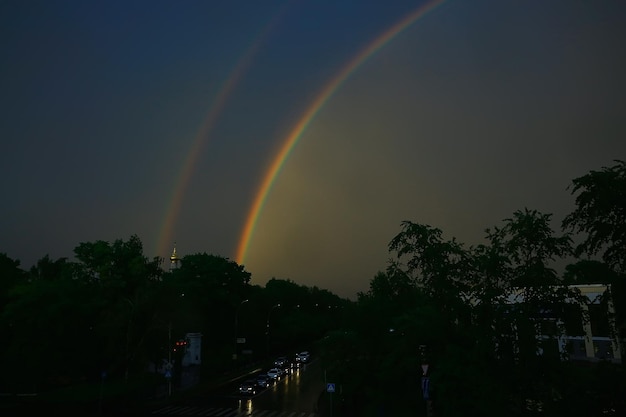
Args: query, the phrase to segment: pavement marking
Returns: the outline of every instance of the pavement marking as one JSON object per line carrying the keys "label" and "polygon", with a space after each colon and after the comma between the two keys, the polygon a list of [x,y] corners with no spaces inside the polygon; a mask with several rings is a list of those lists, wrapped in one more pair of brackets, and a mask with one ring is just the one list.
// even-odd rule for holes
{"label": "pavement marking", "polygon": [[207,409],[205,408],[200,408],[198,409],[200,410],[193,414],[189,414],[191,415],[196,416],[203,416],[207,415]]}
{"label": "pavement marking", "polygon": [[231,408],[227,408],[229,409],[224,409],[224,410],[216,414],[215,413],[215,417],[220,417],[224,416],[228,413],[234,410]]}
{"label": "pavement marking", "polygon": [[227,408],[212,407],[208,408],[196,406],[167,406],[151,412],[151,414],[166,415],[194,416],[215,417],[297,417],[318,417],[317,413],[311,413],[295,411],[265,410],[247,410]]}
{"label": "pavement marking", "polygon": [[178,410],[177,410],[176,414],[185,415],[189,415],[194,411],[198,410],[198,407],[190,406],[186,406],[188,407],[184,407]]}
{"label": "pavement marking", "polygon": [[170,405],[153,411],[152,414],[156,414],[163,413],[169,410],[176,408],[177,406]]}

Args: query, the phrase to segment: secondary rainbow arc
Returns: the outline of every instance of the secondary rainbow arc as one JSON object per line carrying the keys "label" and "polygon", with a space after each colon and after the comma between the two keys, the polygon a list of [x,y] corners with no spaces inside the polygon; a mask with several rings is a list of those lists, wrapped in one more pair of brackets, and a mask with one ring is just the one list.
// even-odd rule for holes
{"label": "secondary rainbow arc", "polygon": [[169,201],[164,220],[157,239],[157,253],[161,256],[167,253],[172,243],[173,231],[181,210],[185,195],[199,158],[208,141],[216,121],[222,112],[229,97],[249,68],[251,63],[270,33],[284,16],[287,11],[293,4],[295,0],[291,0],[283,4],[267,25],[255,36],[254,41],[241,56],[214,99],[195,137],[183,163],[181,171],[175,183],[173,194]]}

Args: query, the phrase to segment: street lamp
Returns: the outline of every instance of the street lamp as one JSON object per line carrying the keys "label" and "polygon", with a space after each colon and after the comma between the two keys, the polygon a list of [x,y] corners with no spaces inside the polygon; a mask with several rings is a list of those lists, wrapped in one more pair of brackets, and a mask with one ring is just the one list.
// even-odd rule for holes
{"label": "street lamp", "polygon": [[239,311],[242,305],[250,300],[246,299],[242,301],[241,302],[236,309],[235,320],[234,330],[235,336],[235,342],[234,349],[233,360],[237,360],[237,348],[238,340],[237,336],[238,318]]}
{"label": "street lamp", "polygon": [[266,339],[267,355],[269,358],[269,347],[270,327],[270,317],[273,310],[281,306],[279,302],[271,308],[268,313],[266,325]]}

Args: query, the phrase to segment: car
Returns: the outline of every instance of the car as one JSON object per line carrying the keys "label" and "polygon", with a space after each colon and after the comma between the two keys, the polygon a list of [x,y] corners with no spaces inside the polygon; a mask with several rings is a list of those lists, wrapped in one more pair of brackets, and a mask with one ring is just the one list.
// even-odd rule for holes
{"label": "car", "polygon": [[283,356],[279,357],[274,361],[274,363],[275,367],[280,368],[284,367],[285,363],[289,362],[288,361],[287,357]]}
{"label": "car", "polygon": [[266,374],[261,374],[257,376],[256,381],[257,386],[264,389],[270,387],[273,383],[274,382],[273,378]]}
{"label": "car", "polygon": [[255,380],[250,380],[252,379],[242,382],[239,388],[239,393],[243,395],[255,395],[257,391],[257,381]]}
{"label": "car", "polygon": [[285,356],[282,356],[277,358],[274,362],[274,367],[282,370],[284,372],[283,373],[287,374],[291,373],[293,365],[292,364],[290,360]]}
{"label": "car", "polygon": [[272,368],[267,371],[267,375],[275,381],[279,380],[283,375],[283,371],[279,368]]}
{"label": "car", "polygon": [[308,363],[310,359],[310,354],[308,351],[304,351],[296,354],[296,363],[299,364],[304,363]]}
{"label": "car", "polygon": [[302,362],[297,356],[294,362],[294,364],[296,368],[300,368],[304,366],[304,362]]}

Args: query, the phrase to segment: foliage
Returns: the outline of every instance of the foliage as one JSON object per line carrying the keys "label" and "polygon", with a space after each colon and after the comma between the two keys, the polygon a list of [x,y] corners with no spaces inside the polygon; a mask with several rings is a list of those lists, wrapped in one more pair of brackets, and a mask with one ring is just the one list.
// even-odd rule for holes
{"label": "foliage", "polygon": [[[623,368],[603,364],[585,369],[564,361],[554,344],[563,325],[570,333],[580,331],[583,298],[570,284],[610,283],[619,323],[624,323],[626,308],[624,270],[625,162],[573,180],[577,209],[564,220],[562,235],[552,230],[551,215],[528,209],[516,211],[499,226],[485,230],[485,243],[467,248],[455,239],[445,239],[442,229],[406,220],[387,248],[392,255],[386,270],[373,275],[367,292],[359,293],[355,304],[322,289],[300,285],[290,280],[271,278],[264,287],[251,285],[251,274],[238,264],[224,257],[200,253],[184,256],[178,269],[162,271],[160,258],[148,259],[137,235],[126,240],[83,242],[74,249],[76,260],[42,258],[28,271],[21,270],[18,262],[0,253],[0,326],[5,342],[0,346],[1,362],[0,391],[40,391],[69,384],[98,382],[104,370],[111,379],[131,381],[167,358],[175,359],[175,374],[180,374],[182,351],[173,352],[173,343],[192,331],[204,334],[202,376],[220,374],[245,363],[315,344],[329,378],[342,385],[342,405],[356,415],[426,413],[426,404],[421,395],[422,364],[428,364],[434,414],[442,416],[475,415],[487,416],[528,414],[530,405],[541,406],[544,415],[600,415],[611,409],[624,410],[619,394],[624,390]],[[573,254],[576,259],[560,277],[553,265]],[[587,233],[574,251],[570,232]],[[577,257],[602,253],[602,262]],[[232,352],[249,352],[232,362]],[[245,336],[245,344],[238,345],[237,338]],[[546,338],[537,339],[537,327]],[[606,310],[608,300],[598,307]]]}
{"label": "foliage", "polygon": [[289,341],[294,344],[307,345],[340,323],[345,301],[326,290],[301,286],[287,280],[274,280],[265,288],[250,285],[251,275],[240,265],[223,257],[201,253],[184,256],[178,269],[167,271],[161,270],[162,259],[145,257],[142,243],[136,235],[127,240],[82,242],[75,249],[76,262],[44,256],[27,272],[19,269],[19,262],[0,254],[0,271],[2,275],[0,323],[5,343],[0,345],[1,363],[4,371],[0,378],[0,392],[42,392],[65,386],[100,383],[103,371],[110,381],[120,380],[129,381],[142,377],[147,369],[162,365],[164,360],[173,359],[175,364],[174,375],[179,375],[185,349],[174,350],[174,343],[193,331],[204,335],[202,375],[207,376],[233,369],[232,354],[235,340],[234,321],[237,314],[241,333],[246,336],[246,344],[240,348],[254,352],[246,360],[266,358],[266,318],[274,299],[282,300],[283,310],[272,318],[272,331],[277,337],[277,347]]}
{"label": "foliage", "polygon": [[20,267],[20,262],[17,260],[13,260],[4,253],[0,253],[0,315],[4,311],[11,298],[10,293],[13,287],[24,282],[26,275]]}
{"label": "foliage", "polygon": [[[421,363],[428,363],[435,414],[445,416],[470,415],[513,415],[526,413],[530,404],[541,404],[546,410],[556,406],[566,391],[561,382],[565,366],[559,353],[550,349],[560,331],[553,323],[568,323],[573,316],[580,318],[582,309],[576,307],[583,300],[578,291],[567,286],[572,282],[559,276],[552,265],[571,254],[571,237],[566,233],[559,236],[550,225],[551,215],[526,209],[517,211],[500,226],[486,230],[486,243],[467,249],[454,239],[445,240],[441,230],[430,226],[406,221],[401,224],[401,232],[390,241],[389,248],[394,255],[386,271],[377,273],[371,281],[369,291],[360,295],[354,311],[347,317],[346,328],[325,339],[325,366],[333,371],[337,380],[344,382],[349,404],[361,415],[372,415],[381,407],[399,414],[409,411],[410,407],[401,408],[398,387],[411,387],[419,392],[415,382],[421,377]],[[545,341],[536,337],[536,327],[541,325]],[[411,406],[424,411],[423,402]]]}
{"label": "foliage", "polygon": [[550,263],[565,257],[571,253],[571,239],[568,235],[556,236],[550,225],[551,215],[541,213],[535,210],[524,209],[523,211],[515,211],[512,218],[505,219],[505,225],[501,228],[496,228],[492,231],[487,229],[487,236],[490,241],[496,241],[503,255],[507,257],[512,268],[509,272],[508,278],[511,286],[522,287],[530,287],[554,285],[559,284],[560,279],[554,269],[550,267]]}
{"label": "foliage", "polygon": [[[405,258],[406,268],[405,273],[414,280],[416,286],[420,288],[437,303],[443,315],[449,318],[457,317],[465,303],[463,298],[469,288],[464,278],[468,263],[468,255],[463,246],[454,239],[447,241],[443,239],[441,230],[436,228],[411,222],[406,221],[402,223],[402,231],[389,243],[389,250],[396,252],[396,258],[401,261]],[[394,280],[403,279],[405,275],[396,271],[402,266],[392,261],[391,266]]]}
{"label": "foliage", "polygon": [[598,171],[592,170],[586,175],[573,179],[571,193],[576,195],[576,209],[563,220],[563,227],[576,232],[584,233],[583,241],[576,248],[577,256],[585,253],[592,255],[602,252],[602,258],[609,266],[622,273],[626,273],[626,161],[616,160],[616,164],[610,167],[604,167]]}
{"label": "foliage", "polygon": [[[596,279],[610,281],[616,308],[617,322],[623,339],[626,328],[626,169],[626,162],[622,160],[616,160],[614,165],[591,171],[585,175],[574,179],[571,186],[571,193],[576,196],[576,209],[566,216],[562,224],[563,228],[581,234],[582,242],[576,246],[576,255],[580,256],[584,254],[591,256],[600,255],[606,266],[615,273],[609,273],[605,268],[596,266]],[[581,274],[587,273],[581,269],[592,264],[579,264],[575,275],[581,280]],[[574,271],[570,270],[570,277],[574,275]]]}

